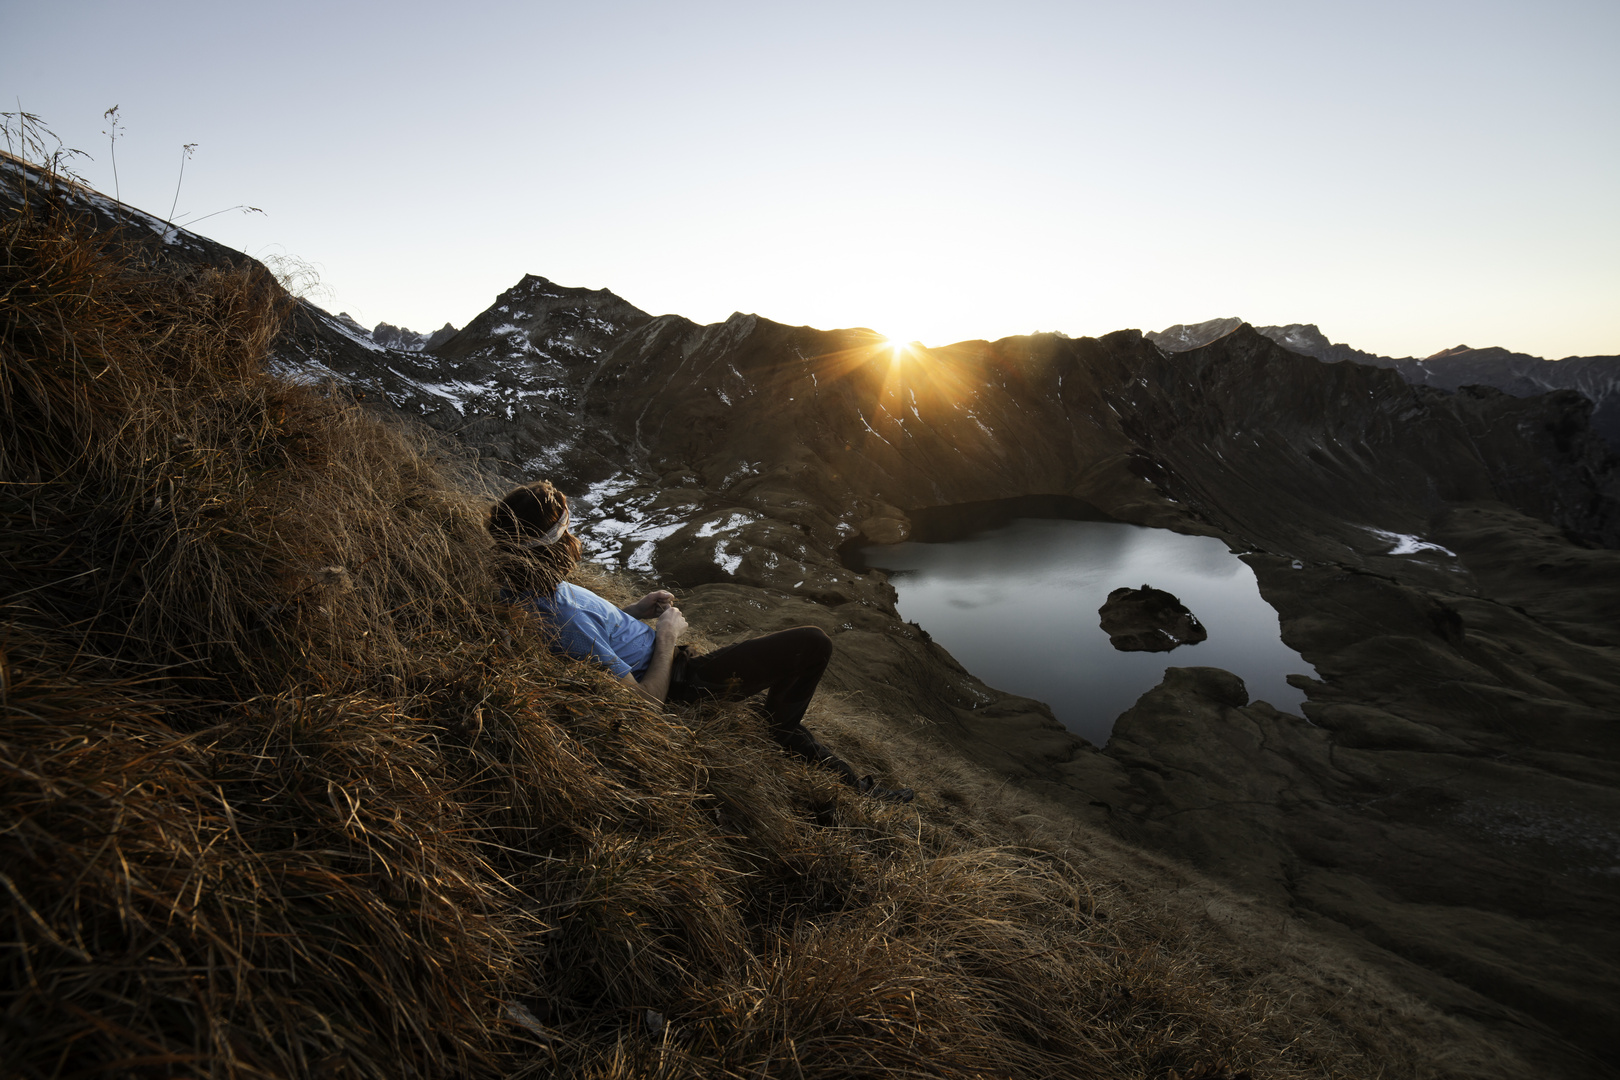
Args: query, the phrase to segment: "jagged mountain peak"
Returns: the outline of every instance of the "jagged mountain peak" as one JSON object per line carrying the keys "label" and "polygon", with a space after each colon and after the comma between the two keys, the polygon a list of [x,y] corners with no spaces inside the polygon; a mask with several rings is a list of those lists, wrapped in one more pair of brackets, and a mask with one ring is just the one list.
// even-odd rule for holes
{"label": "jagged mountain peak", "polygon": [[453,361],[502,359],[509,362],[543,357],[569,363],[596,357],[623,333],[649,322],[653,317],[608,290],[567,287],[537,275],[527,274],[514,285],[497,296],[495,302],[437,350],[439,355]]}
{"label": "jagged mountain peak", "polygon": [[1143,335],[1166,352],[1181,352],[1202,347],[1246,327],[1294,352],[1326,360],[1339,360],[1347,357],[1330,355],[1334,350],[1348,347],[1333,345],[1316,324],[1301,323],[1278,326],[1254,326],[1240,317],[1233,316],[1212,319],[1192,324],[1176,324],[1158,332],[1148,332]]}
{"label": "jagged mountain peak", "polygon": [[1167,352],[1180,352],[1199,347],[1226,335],[1244,324],[1244,320],[1236,316],[1216,318],[1193,324],[1176,324],[1158,332],[1147,332],[1144,336]]}
{"label": "jagged mountain peak", "polygon": [[430,333],[421,333],[381,321],[371,332],[372,340],[388,348],[408,352],[433,352],[457,333],[457,328],[448,321],[441,328]]}
{"label": "jagged mountain peak", "polygon": [[1424,362],[1465,358],[1479,362],[1499,362],[1526,361],[1534,363],[1544,362],[1542,358],[1498,347],[1474,348],[1464,344],[1434,353],[1424,358]]}
{"label": "jagged mountain peak", "polygon": [[526,273],[519,281],[498,296],[492,308],[504,304],[527,304],[548,300],[557,300],[594,305],[609,304],[630,306],[624,299],[605,287],[596,289],[563,285],[540,275]]}
{"label": "jagged mountain peak", "polygon": [[[1294,352],[1327,362],[1350,360],[1382,366],[1391,366],[1395,361],[1356,350],[1347,345],[1332,343],[1315,323],[1297,323],[1284,325],[1252,326],[1255,331]],[[1176,324],[1158,332],[1148,332],[1144,335],[1166,352],[1180,352],[1202,347],[1233,332],[1247,322],[1236,316],[1208,320],[1193,324]]]}
{"label": "jagged mountain peak", "polygon": [[1306,355],[1314,355],[1318,351],[1330,349],[1332,345],[1316,324],[1287,324],[1289,325],[1257,328],[1259,332],[1277,342],[1292,351]]}

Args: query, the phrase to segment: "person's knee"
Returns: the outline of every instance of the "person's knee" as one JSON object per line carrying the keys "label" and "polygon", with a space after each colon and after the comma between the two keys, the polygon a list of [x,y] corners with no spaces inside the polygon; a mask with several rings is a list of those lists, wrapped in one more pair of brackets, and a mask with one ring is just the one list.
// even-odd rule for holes
{"label": "person's knee", "polygon": [[830,659],[832,651],[832,640],[821,628],[814,626],[802,626],[788,632],[797,636],[797,643],[807,656],[822,663]]}

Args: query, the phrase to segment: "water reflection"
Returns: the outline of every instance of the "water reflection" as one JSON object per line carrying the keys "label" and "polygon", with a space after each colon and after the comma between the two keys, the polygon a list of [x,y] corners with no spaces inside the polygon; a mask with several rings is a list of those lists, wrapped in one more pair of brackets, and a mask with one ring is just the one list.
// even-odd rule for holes
{"label": "water reflection", "polygon": [[[972,672],[992,686],[1045,701],[1070,729],[1099,745],[1106,741],[1116,717],[1161,680],[1166,667],[1208,665],[1230,670],[1244,679],[1253,700],[1266,700],[1281,710],[1298,713],[1304,695],[1284,681],[1288,673],[1314,674],[1312,667],[1280,642],[1277,615],[1260,597],[1253,572],[1217,540],[1114,522],[1019,519],[1003,526],[947,542],[865,547],[860,554],[868,564],[890,572],[901,616],[920,625]],[[1174,593],[1207,627],[1210,639],[1165,653],[1122,653],[1112,648],[1096,614],[1111,589],[1146,584]]]}

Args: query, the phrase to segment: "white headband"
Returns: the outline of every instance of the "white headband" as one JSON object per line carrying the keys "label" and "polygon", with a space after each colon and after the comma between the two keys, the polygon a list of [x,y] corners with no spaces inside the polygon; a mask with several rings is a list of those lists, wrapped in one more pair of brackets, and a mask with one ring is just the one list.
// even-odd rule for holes
{"label": "white headband", "polygon": [[541,537],[520,542],[520,546],[527,549],[552,546],[559,541],[570,523],[570,511],[565,507],[563,515],[553,527]]}

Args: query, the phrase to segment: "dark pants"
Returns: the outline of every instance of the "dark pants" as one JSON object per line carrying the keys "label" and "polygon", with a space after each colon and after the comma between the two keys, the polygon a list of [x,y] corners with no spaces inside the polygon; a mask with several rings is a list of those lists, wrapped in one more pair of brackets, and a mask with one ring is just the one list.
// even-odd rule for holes
{"label": "dark pants", "polygon": [[836,771],[844,781],[854,787],[858,781],[853,769],[816,740],[800,723],[831,656],[832,642],[820,628],[803,626],[733,644],[702,655],[691,655],[683,648],[678,651],[667,698],[673,702],[689,702],[707,698],[738,701],[763,691],[771,734],[787,751]]}

